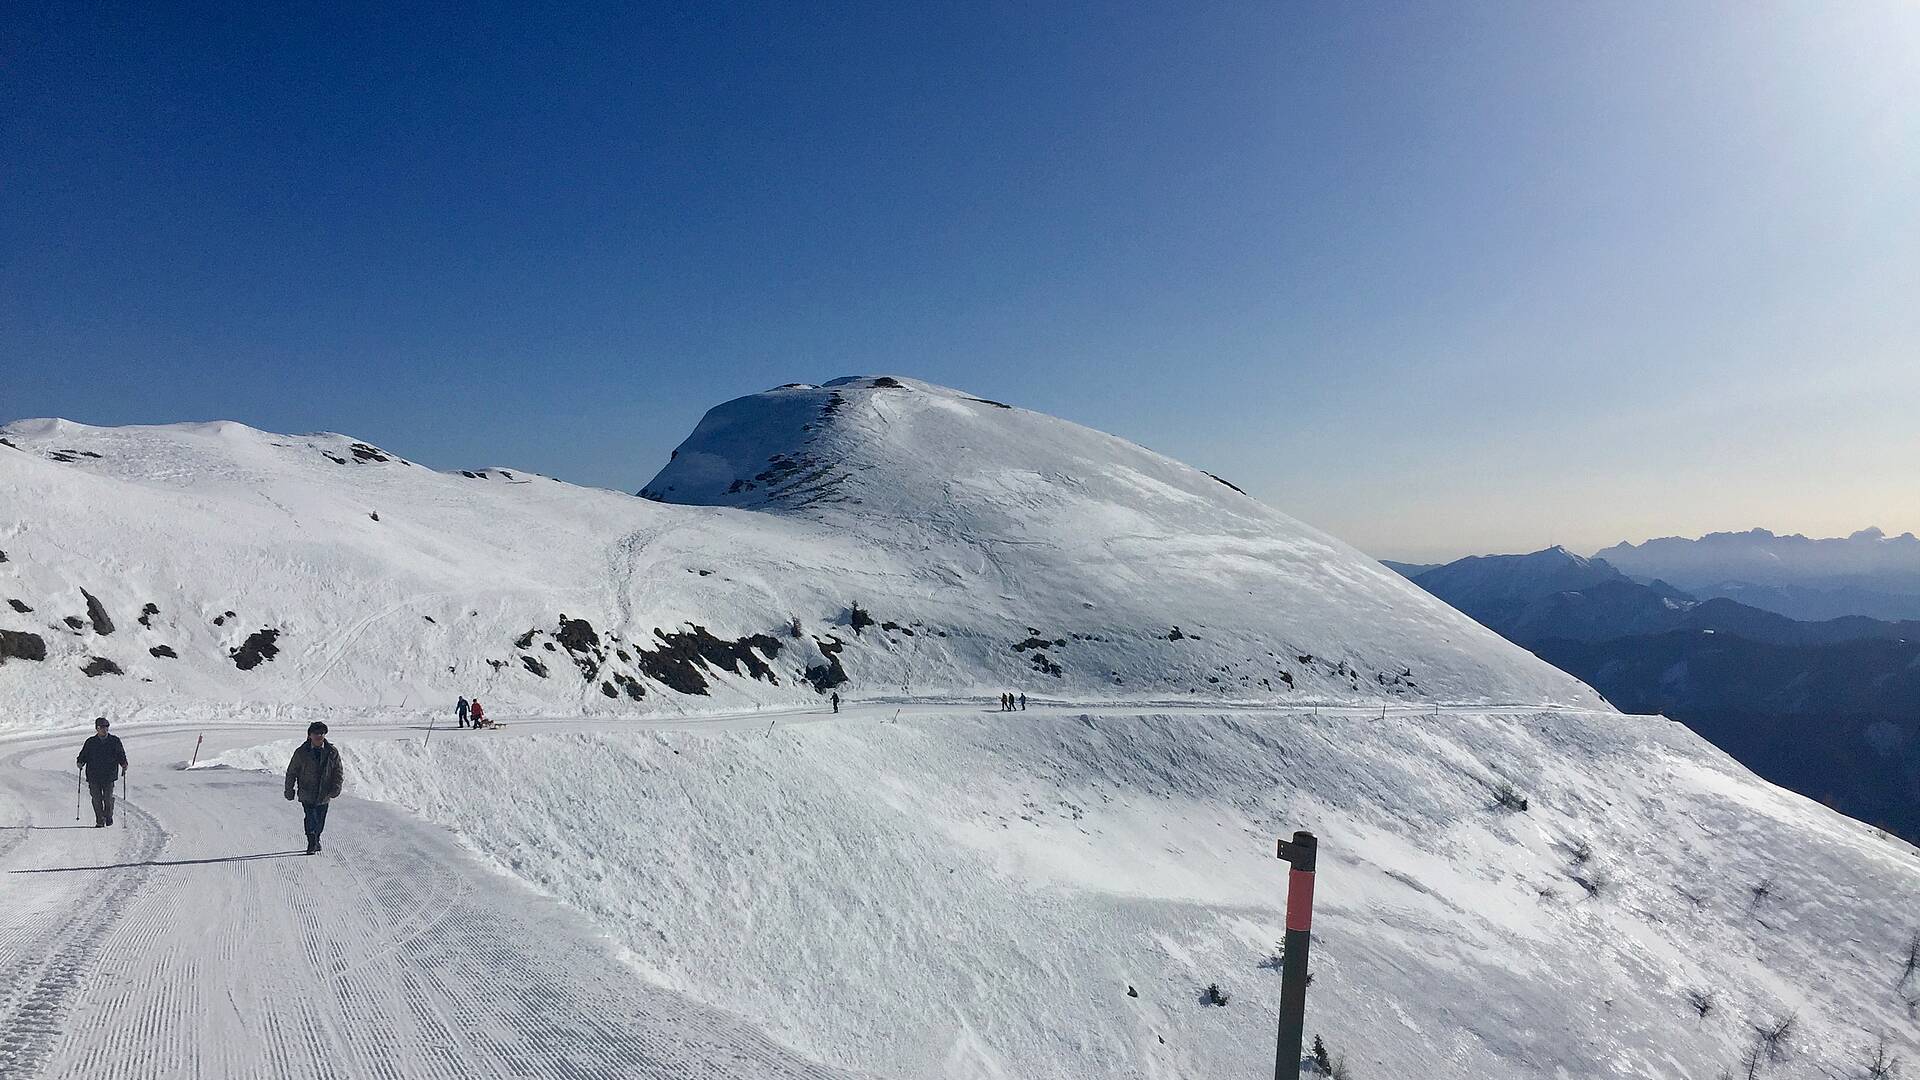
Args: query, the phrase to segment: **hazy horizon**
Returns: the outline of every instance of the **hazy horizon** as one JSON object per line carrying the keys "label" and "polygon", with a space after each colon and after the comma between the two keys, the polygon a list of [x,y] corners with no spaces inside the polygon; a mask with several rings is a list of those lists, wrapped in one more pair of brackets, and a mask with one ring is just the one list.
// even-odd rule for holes
{"label": "hazy horizon", "polygon": [[340,429],[442,468],[503,463],[598,486],[636,490],[712,404],[782,383],[889,371],[954,386],[1113,432],[1214,473],[1375,555],[1416,561],[1755,527],[1817,535],[1920,529],[1920,303],[1920,6],[1869,2],[1841,7],[1485,4],[1433,9],[1225,4],[929,10],[657,7],[232,10],[215,19],[172,8],[41,5],[11,13],[16,61],[0,69],[10,136],[0,144],[0,418],[59,415],[102,425],[227,416],[270,430]]}

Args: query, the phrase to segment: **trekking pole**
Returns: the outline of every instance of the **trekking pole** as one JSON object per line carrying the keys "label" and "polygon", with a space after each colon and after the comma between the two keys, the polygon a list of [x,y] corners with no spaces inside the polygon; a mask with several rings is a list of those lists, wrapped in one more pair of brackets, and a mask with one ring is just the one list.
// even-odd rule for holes
{"label": "trekking pole", "polygon": [[76,771],[76,805],[75,818],[76,822],[81,821],[81,773]]}
{"label": "trekking pole", "polygon": [[431,736],[434,730],[435,725],[437,722],[437,713],[430,713],[430,720],[429,731],[422,747],[430,746]]}
{"label": "trekking pole", "polygon": [[1308,969],[1313,892],[1317,857],[1317,838],[1310,832],[1296,831],[1292,840],[1278,840],[1277,856],[1291,863],[1286,913],[1281,994],[1274,1080],[1299,1080],[1304,1029],[1304,1009],[1309,976]]}
{"label": "trekking pole", "polygon": [[197,755],[204,738],[204,734],[200,734],[196,739],[196,744],[188,767],[192,768],[197,762]]}

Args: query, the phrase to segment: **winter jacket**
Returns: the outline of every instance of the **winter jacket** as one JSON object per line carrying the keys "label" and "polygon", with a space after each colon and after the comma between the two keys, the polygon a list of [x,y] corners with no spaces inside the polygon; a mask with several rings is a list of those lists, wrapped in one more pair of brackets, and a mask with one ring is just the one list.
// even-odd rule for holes
{"label": "winter jacket", "polygon": [[305,805],[321,805],[340,795],[344,778],[342,763],[338,749],[329,742],[317,748],[304,741],[293,753],[286,773],[285,792],[288,798],[297,797]]}
{"label": "winter jacket", "polygon": [[95,734],[86,740],[76,760],[76,764],[85,768],[87,782],[97,784],[113,783],[128,762],[121,740],[116,736],[109,734]]}

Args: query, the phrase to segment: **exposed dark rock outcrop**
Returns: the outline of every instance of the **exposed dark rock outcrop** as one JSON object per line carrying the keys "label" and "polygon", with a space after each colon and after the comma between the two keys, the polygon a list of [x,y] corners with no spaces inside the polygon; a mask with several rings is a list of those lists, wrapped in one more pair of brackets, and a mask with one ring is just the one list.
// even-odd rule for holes
{"label": "exposed dark rock outcrop", "polygon": [[653,631],[661,646],[652,650],[636,649],[636,663],[643,673],[679,693],[705,695],[709,684],[701,669],[709,665],[778,685],[778,677],[761,654],[776,657],[782,645],[778,639],[766,634],[747,635],[732,642],[717,638],[703,627],[687,623],[687,630],[670,634],[659,629]]}
{"label": "exposed dark rock outcrop", "polygon": [[24,614],[33,612],[33,608],[22,601],[17,599],[9,599],[8,603],[15,612]]}
{"label": "exposed dark rock outcrop", "polygon": [[151,628],[151,621],[152,616],[159,614],[159,608],[154,604],[149,602],[144,605],[140,614],[136,620],[144,627]]}
{"label": "exposed dark rock outcrop", "polygon": [[162,658],[177,659],[177,653],[170,646],[162,644],[151,647],[149,650],[150,655],[157,658]]}
{"label": "exposed dark rock outcrop", "polygon": [[643,699],[645,692],[644,688],[640,682],[631,676],[621,672],[614,672],[611,677],[613,681],[625,692],[630,699],[637,701]]}
{"label": "exposed dark rock outcrop", "polygon": [[1205,474],[1219,483],[1243,495],[1248,494],[1243,490],[1231,482],[1217,475],[1210,472],[1205,472]]}
{"label": "exposed dark rock outcrop", "polygon": [[104,657],[92,656],[81,669],[84,675],[91,677],[96,677],[104,675],[124,675],[123,670],[114,662]]}
{"label": "exposed dark rock outcrop", "polygon": [[84,620],[76,616],[65,616],[62,621],[71,629],[77,632],[83,629],[87,624]]}
{"label": "exposed dark rock outcrop", "polygon": [[356,442],[350,445],[349,450],[357,460],[363,463],[380,462],[386,462],[392,460],[389,456],[377,448],[364,443]]}
{"label": "exposed dark rock outcrop", "polygon": [[560,617],[559,629],[555,637],[561,646],[571,652],[598,651],[601,647],[601,639],[589,622],[583,619],[571,619],[563,613]]}
{"label": "exposed dark rock outcrop", "polygon": [[1013,651],[1022,652],[1032,649],[1044,649],[1050,647],[1065,647],[1068,642],[1064,639],[1047,640],[1036,636],[1030,636],[1027,640],[1010,645]]}
{"label": "exposed dark rock outcrop", "polygon": [[848,615],[848,625],[856,634],[860,634],[865,627],[872,626],[876,624],[870,613],[856,604],[850,605]]}
{"label": "exposed dark rock outcrop", "polygon": [[815,688],[817,693],[824,693],[847,682],[849,678],[839,657],[845,646],[839,639],[829,636],[826,640],[815,639],[825,659],[825,664],[810,666],[804,673],[804,678]]}
{"label": "exposed dark rock outcrop", "polygon": [[610,682],[602,681],[600,685],[600,690],[603,695],[608,698],[613,699],[618,697],[618,692]]}
{"label": "exposed dark rock outcrop", "polygon": [[103,604],[94,596],[84,589],[80,589],[86,603],[89,619],[95,632],[103,636],[112,634],[116,629]]}
{"label": "exposed dark rock outcrop", "polygon": [[521,656],[520,659],[524,667],[531,673],[543,679],[549,677],[549,671],[545,664],[532,656]]}
{"label": "exposed dark rock outcrop", "polygon": [[277,641],[280,631],[274,628],[262,628],[251,635],[237,648],[230,651],[230,657],[240,670],[251,670],[264,661],[271,661],[278,654]]}
{"label": "exposed dark rock outcrop", "polygon": [[47,653],[45,640],[36,633],[0,630],[0,664],[9,658],[33,661],[45,661]]}

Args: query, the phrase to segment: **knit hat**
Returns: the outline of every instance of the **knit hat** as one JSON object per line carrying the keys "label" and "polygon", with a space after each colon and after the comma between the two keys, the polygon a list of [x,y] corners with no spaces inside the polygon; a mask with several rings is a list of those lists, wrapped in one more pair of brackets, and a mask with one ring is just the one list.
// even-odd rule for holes
{"label": "knit hat", "polygon": [[315,721],[309,725],[308,732],[309,735],[317,734],[324,735],[328,733],[328,726],[323,722]]}

